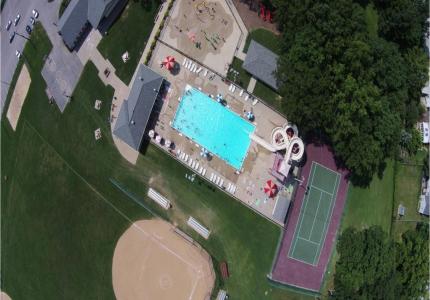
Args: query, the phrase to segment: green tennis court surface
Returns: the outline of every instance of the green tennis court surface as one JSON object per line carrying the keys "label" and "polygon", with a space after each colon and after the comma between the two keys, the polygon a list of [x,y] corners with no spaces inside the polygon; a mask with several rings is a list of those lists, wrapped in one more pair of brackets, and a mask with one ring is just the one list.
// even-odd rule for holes
{"label": "green tennis court surface", "polygon": [[330,220],[337,193],[340,180],[340,174],[321,165],[313,161],[308,182],[308,192],[303,201],[298,222],[297,223],[294,235],[289,252],[289,257],[303,262],[308,264],[317,265]]}

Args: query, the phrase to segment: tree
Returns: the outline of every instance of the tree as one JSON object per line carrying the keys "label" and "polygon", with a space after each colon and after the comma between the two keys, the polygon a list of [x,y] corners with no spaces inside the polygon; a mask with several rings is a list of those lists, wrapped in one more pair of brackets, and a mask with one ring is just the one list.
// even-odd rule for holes
{"label": "tree", "polygon": [[402,235],[402,242],[398,244],[398,248],[396,262],[397,264],[396,271],[399,275],[399,295],[404,298],[415,299],[425,294],[428,283],[429,269],[429,226],[425,223],[419,223],[416,230],[409,230]]}
{"label": "tree", "polygon": [[415,230],[411,230],[403,234],[401,242],[397,242],[387,235],[378,225],[359,231],[350,227],[344,231],[338,241],[337,248],[340,257],[336,264],[336,271],[334,279],[334,299],[413,299],[425,294],[425,288],[429,269],[428,244],[428,224],[422,224]]}
{"label": "tree", "polygon": [[398,44],[402,49],[406,49],[416,47],[423,45],[424,34],[427,32],[428,26],[427,20],[428,16],[428,10],[429,4],[428,0],[419,0],[415,1],[405,0],[392,0],[388,1],[384,0],[375,0],[375,5],[378,9],[380,17],[380,21],[379,28],[380,34],[388,40],[392,41]]}
{"label": "tree", "polygon": [[395,153],[398,146],[402,129],[410,132],[420,114],[419,92],[425,82],[427,74],[426,61],[421,49],[415,48],[399,50],[399,45],[383,38],[370,36],[366,28],[363,8],[352,0],[312,1],[282,1],[278,0],[273,2],[278,9],[279,18],[284,22],[282,41],[282,53],[278,61],[277,77],[283,99],[283,109],[289,120],[297,124],[304,136],[315,134],[325,137],[333,147],[338,160],[351,171],[353,183],[363,185],[368,184],[376,171],[380,171],[387,157]]}

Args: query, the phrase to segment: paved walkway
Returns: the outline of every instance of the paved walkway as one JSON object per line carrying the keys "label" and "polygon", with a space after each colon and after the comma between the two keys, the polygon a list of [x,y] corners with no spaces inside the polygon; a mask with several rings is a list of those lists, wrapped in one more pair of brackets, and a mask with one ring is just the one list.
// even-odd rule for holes
{"label": "paved walkway", "polygon": [[[99,77],[105,85],[111,85],[114,89],[114,98],[112,99],[111,124],[111,132],[115,127],[116,119],[123,100],[128,97],[130,88],[121,81],[115,73],[115,69],[109,60],[104,58],[98,50],[96,45],[101,41],[102,37],[101,33],[97,30],[93,29],[77,53],[77,55],[84,66],[90,59],[99,71],[98,75]],[[139,152],[135,150],[112,134],[113,140],[121,155],[128,161],[133,164],[136,164],[138,158]],[[108,76],[103,73],[107,68],[110,72]]]}
{"label": "paved walkway", "polygon": [[255,84],[256,86],[257,80],[253,77],[251,77],[247,88],[247,92],[252,93],[253,93],[253,92],[255,88]]}

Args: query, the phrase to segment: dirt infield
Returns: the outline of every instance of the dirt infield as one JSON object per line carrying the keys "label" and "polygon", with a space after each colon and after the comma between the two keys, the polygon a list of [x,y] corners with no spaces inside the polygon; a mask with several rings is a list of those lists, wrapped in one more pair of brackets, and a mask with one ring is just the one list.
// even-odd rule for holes
{"label": "dirt infield", "polygon": [[24,63],[23,66],[15,86],[14,92],[13,92],[7,113],[7,117],[10,123],[13,130],[15,130],[18,122],[22,107],[28,91],[31,82],[31,78],[28,69]]}
{"label": "dirt infield", "polygon": [[271,279],[277,282],[311,291],[318,292],[321,286],[329,259],[334,245],[344,206],[348,187],[348,182],[347,178],[348,174],[347,170],[337,168],[333,154],[327,146],[318,146],[314,144],[310,144],[306,148],[307,161],[302,170],[302,174],[305,178],[304,186],[307,186],[312,163],[314,161],[324,166],[341,174],[339,186],[327,232],[322,247],[318,263],[314,266],[288,257],[288,253],[292,243],[296,225],[299,220],[300,212],[302,204],[305,198],[305,188],[299,188],[289,213],[288,220],[283,233],[283,237],[271,275]]}
{"label": "dirt infield", "polygon": [[135,223],[125,231],[118,241],[114,252],[112,270],[112,276],[114,291],[117,299],[125,300],[131,299],[209,299],[214,285],[215,277],[210,256],[197,245],[192,244],[174,232],[174,228],[168,223],[161,220],[144,220]]}
{"label": "dirt infield", "polygon": [[0,292],[0,300],[11,300],[11,299],[8,294],[7,294],[4,292]]}

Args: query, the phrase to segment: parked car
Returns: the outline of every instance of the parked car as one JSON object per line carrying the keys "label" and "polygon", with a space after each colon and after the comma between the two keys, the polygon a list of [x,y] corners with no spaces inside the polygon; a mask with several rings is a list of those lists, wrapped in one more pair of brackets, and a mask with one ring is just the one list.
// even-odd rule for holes
{"label": "parked car", "polygon": [[18,26],[16,25],[18,24],[21,17],[19,13],[14,20],[14,26]]}
{"label": "parked car", "polygon": [[9,20],[6,26],[7,31],[10,29],[12,22],[13,21]]}
{"label": "parked car", "polygon": [[30,17],[30,24],[33,25],[35,24],[35,20],[34,17]]}
{"label": "parked car", "polygon": [[21,58],[22,54],[20,51],[16,50],[16,56],[19,58]]}
{"label": "parked car", "polygon": [[32,29],[28,24],[25,29],[28,34],[31,34],[32,30]]}
{"label": "parked car", "polygon": [[35,9],[33,9],[32,12],[33,17],[36,19],[38,18],[39,14],[39,12]]}
{"label": "parked car", "polygon": [[11,33],[9,39],[9,41],[11,44],[15,36],[15,32]]}

